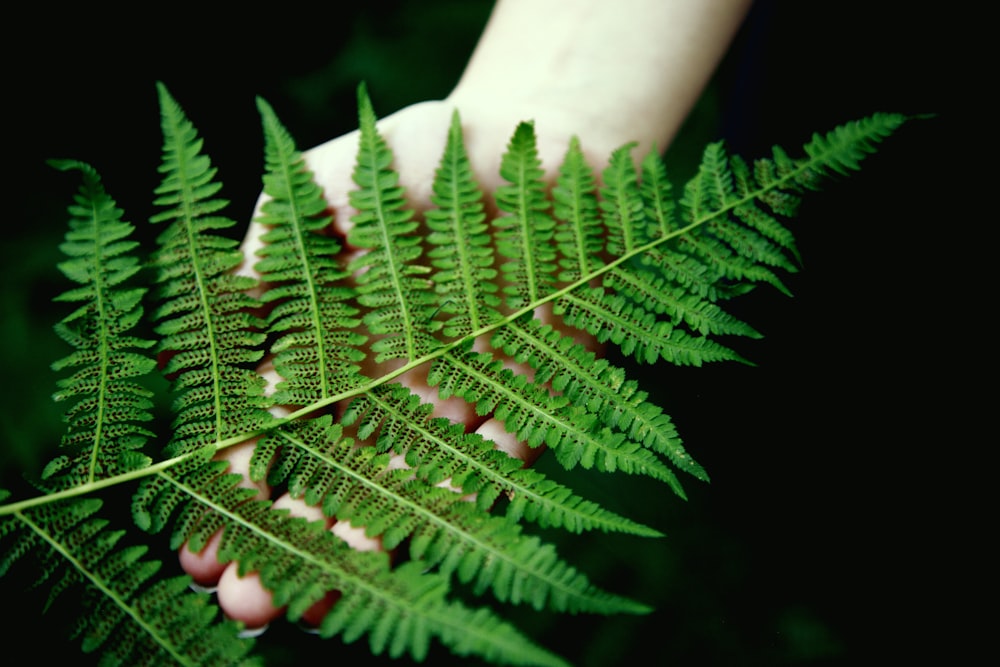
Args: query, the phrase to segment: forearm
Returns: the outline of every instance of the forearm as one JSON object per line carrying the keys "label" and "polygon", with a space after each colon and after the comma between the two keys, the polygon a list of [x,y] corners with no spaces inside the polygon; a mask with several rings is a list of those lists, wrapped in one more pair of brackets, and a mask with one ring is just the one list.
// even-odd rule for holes
{"label": "forearm", "polygon": [[717,66],[750,5],[750,0],[499,0],[463,76],[449,99],[457,106],[501,101],[504,107],[521,108],[532,118],[541,110],[543,115],[567,124],[563,129],[588,141],[605,143],[590,148],[603,153],[634,139],[643,147],[665,147],[679,128]]}

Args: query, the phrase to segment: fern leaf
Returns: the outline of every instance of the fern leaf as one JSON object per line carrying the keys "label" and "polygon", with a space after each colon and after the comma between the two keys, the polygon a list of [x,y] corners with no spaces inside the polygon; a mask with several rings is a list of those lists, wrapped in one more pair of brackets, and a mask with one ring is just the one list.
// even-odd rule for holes
{"label": "fern leaf", "polygon": [[612,269],[605,275],[604,286],[611,291],[627,298],[634,307],[642,307],[642,312],[657,318],[668,315],[671,327],[685,326],[692,334],[705,335],[727,335],[760,338],[761,334],[752,327],[723,310],[718,304],[700,294],[690,292],[686,285],[673,282],[660,273],[631,265],[628,270]]}
{"label": "fern leaf", "polygon": [[495,239],[498,252],[504,259],[502,266],[503,276],[507,284],[503,287],[508,307],[517,310],[537,301],[551,292],[557,266],[557,258],[553,242],[554,223],[551,217],[545,214],[549,208],[542,178],[544,174],[538,154],[533,124],[524,121],[518,125],[501,160],[500,175],[509,182],[497,188],[495,195],[498,208],[507,214],[494,219]]}
{"label": "fern leaf", "polygon": [[215,169],[201,152],[202,142],[180,107],[161,83],[159,89],[164,142],[161,183],[156,190],[156,204],[165,210],[151,218],[152,223],[170,223],[160,237],[152,260],[157,271],[159,306],[155,314],[161,353],[168,358],[163,371],[173,379],[180,400],[171,447],[175,453],[187,452],[234,435],[255,431],[268,421],[263,394],[264,380],[248,366],[261,358],[264,335],[258,331],[264,325],[251,312],[260,304],[246,292],[257,284],[253,279],[232,272],[244,259],[235,241],[220,234],[236,224],[219,213],[228,203],[215,197],[222,185],[215,180]]}
{"label": "fern leaf", "polygon": [[80,286],[63,292],[56,300],[81,304],[54,327],[56,331],[75,351],[53,364],[53,371],[73,371],[72,375],[59,379],[54,399],[71,403],[64,413],[68,426],[60,444],[72,453],[55,458],[43,472],[43,479],[53,488],[87,483],[145,467],[150,460],[141,450],[153,433],[140,424],[151,420],[152,393],[137,381],[155,368],[155,361],[146,352],[154,343],[130,334],[144,314],[141,303],[146,288],[129,286],[141,267],[134,253],[139,243],[129,240],[135,227],[122,219],[123,213],[105,190],[95,169],[78,161],[63,160],[50,162],[56,169],[80,171],[82,182],[74,204],[69,209],[69,229],[60,250],[70,258],[58,265],[65,276]]}
{"label": "fern leaf", "polygon": [[757,160],[752,174],[742,159],[728,157],[720,141],[706,148],[697,176],[688,183],[680,203],[685,224],[698,228],[698,232],[680,237],[677,248],[694,256],[723,281],[750,283],[768,283],[785,293],[789,293],[773,269],[795,272],[798,253],[790,233],[781,223],[781,219],[795,214],[802,192],[818,188],[823,178],[831,173],[846,174],[859,168],[861,160],[875,150],[877,144],[897,129],[906,119],[900,114],[876,114],[871,117],[841,126],[824,135],[817,134],[804,146],[805,158],[794,160],[780,147],[774,146],[771,159]]}
{"label": "fern leaf", "polygon": [[[259,221],[270,227],[258,267],[265,276],[269,317],[259,320],[258,283],[233,271],[242,260],[210,162],[192,125],[160,85],[164,147],[155,223],[167,222],[153,256],[159,306],[154,316],[164,370],[175,386],[172,457],[152,466],[141,456],[148,403],[136,379],[152,364],[142,353],[150,344],[129,334],[141,317],[142,290],[128,288],[137,271],[128,226],[85,167],[85,192],[76,202],[62,270],[79,284],[60,298],[81,305],[57,329],[75,351],[56,366],[76,373],[59,387],[71,398],[69,442],[97,456],[57,459],[46,472],[75,486],[65,492],[0,507],[0,575],[31,565],[54,605],[71,589],[83,588],[88,611],[80,625],[84,650],[100,652],[107,664],[247,664],[249,646],[183,578],[164,577],[142,547],[120,546],[122,534],[97,516],[98,500],[71,497],[122,481],[142,479],[132,498],[134,522],[147,532],[166,532],[172,550],[186,543],[196,551],[220,533],[219,556],[255,573],[295,621],[331,589],[344,594],[319,625],[320,635],[352,642],[365,636],[373,653],[424,660],[434,640],[455,653],[507,664],[564,665],[492,612],[448,599],[456,591],[566,612],[645,613],[645,605],[601,590],[523,525],[658,535],[585,499],[493,448],[489,441],[431,413],[432,407],[392,379],[403,367],[429,363],[429,380],[441,398],[459,397],[533,447],[546,446],[564,467],[650,475],[683,495],[675,470],[707,480],[705,472],[686,452],[671,420],[625,372],[529,315],[549,303],[566,321],[639,360],[691,365],[742,358],[715,338],[759,334],[721,308],[724,301],[765,283],[785,291],[780,278],[798,267],[798,251],[786,224],[804,195],[830,176],[848,173],[905,119],[885,113],[814,136],[799,159],[776,146],[769,157],[749,164],[713,143],[676,201],[662,162],[651,151],[637,172],[627,144],[613,154],[599,190],[575,139],[567,151],[549,208],[531,123],[518,126],[503,158],[497,202],[504,215],[489,227],[465,155],[457,113],[436,178],[427,240],[406,203],[364,88],[358,89],[361,136],[351,201],[358,212],[349,240],[367,252],[344,267],[331,261],[340,245],[321,231],[328,223],[321,194],[270,107],[260,100],[266,145],[268,203]],[[395,565],[386,552],[356,552],[324,526],[276,509],[213,458],[216,448],[259,436],[250,476],[270,481],[405,553]],[[275,398],[302,406],[289,420],[273,420],[255,368],[269,336],[282,381]],[[385,376],[361,382],[359,321],[373,334],[376,359],[404,361]],[[349,399],[342,425],[314,415],[335,395]],[[515,375],[502,354],[531,369]],[[475,352],[480,335],[496,353]],[[93,303],[108,317],[94,323]],[[358,275],[357,291],[344,285]]]}
{"label": "fern leaf", "polygon": [[362,85],[358,91],[360,138],[354,180],[359,188],[350,192],[350,203],[358,211],[353,218],[354,225],[348,233],[349,244],[367,251],[350,263],[348,270],[358,276],[359,302],[370,310],[362,317],[367,330],[379,337],[371,346],[377,361],[396,359],[414,360],[439,345],[430,333],[438,327],[433,320],[437,301],[429,275],[430,267],[417,263],[423,253],[417,222],[405,204],[403,188],[398,186],[398,176],[391,168],[393,154],[376,128],[376,118],[365,89]]}
{"label": "fern leaf", "polygon": [[843,124],[824,134],[814,134],[811,140],[802,148],[807,157],[802,161],[797,173],[796,184],[805,189],[812,189],[818,185],[817,177],[828,175],[831,171],[844,176],[860,169],[862,160],[876,151],[879,143],[894,133],[907,120],[903,114],[876,113],[871,116]]}
{"label": "fern leaf", "polygon": [[492,246],[482,200],[483,196],[473,178],[462,135],[460,119],[457,110],[453,116],[446,146],[434,183],[433,207],[425,215],[430,231],[428,241],[432,246],[429,255],[436,270],[432,278],[441,301],[441,311],[448,316],[442,332],[447,336],[457,338],[467,335],[499,320],[497,289]]}
{"label": "fern leaf", "polygon": [[335,259],[341,248],[338,240],[322,233],[332,222],[321,190],[315,183],[291,137],[264,100],[258,98],[258,107],[263,119],[268,172],[264,178],[264,193],[270,197],[256,221],[270,228],[261,238],[265,245],[257,254],[263,258],[254,265],[268,288],[260,299],[266,303],[275,303],[268,316],[269,331],[279,335],[272,346],[274,368],[282,378],[272,398],[275,403],[285,405],[308,405],[355,386],[359,376],[357,362],[365,357],[359,348],[367,339],[355,331],[359,323],[356,308],[348,303],[354,292],[344,281],[348,275]]}
{"label": "fern leaf", "polygon": [[744,361],[736,352],[723,345],[703,336],[693,336],[666,320],[660,319],[633,300],[620,295],[612,295],[600,288],[583,288],[564,296],[556,304],[555,313],[563,317],[567,324],[590,333],[600,342],[612,342],[626,355],[632,356],[638,361],[650,364],[662,360],[678,365],[700,366],[705,363],[719,361]]}
{"label": "fern leaf", "polygon": [[76,631],[85,653],[101,652],[101,665],[172,664],[199,666],[258,665],[258,660],[248,657],[254,642],[238,638],[235,622],[217,619],[218,610],[206,595],[191,592],[188,577],[172,577],[155,580],[160,568],[159,561],[144,560],[146,547],[119,547],[124,531],[110,529],[108,522],[97,515],[102,503],[97,499],[75,499],[32,508],[4,517],[0,525],[0,542],[4,556],[0,563],[0,577],[11,569],[31,568],[21,575],[35,577],[35,586],[46,584],[49,590],[47,609],[71,588],[82,590],[89,612],[82,617]]}

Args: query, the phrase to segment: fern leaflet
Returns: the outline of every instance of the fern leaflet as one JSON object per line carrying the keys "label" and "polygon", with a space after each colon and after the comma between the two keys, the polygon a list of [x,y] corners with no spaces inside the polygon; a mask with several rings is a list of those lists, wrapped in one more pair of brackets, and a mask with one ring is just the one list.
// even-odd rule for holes
{"label": "fern leaflet", "polygon": [[429,255],[436,270],[433,276],[442,312],[449,315],[443,329],[445,336],[456,338],[468,335],[498,320],[500,300],[496,294],[494,259],[481,193],[473,179],[463,140],[459,115],[457,110],[453,115],[446,146],[434,184],[433,208],[425,214],[430,231],[427,242],[432,246]]}
{"label": "fern leaflet", "polygon": [[574,137],[571,141],[561,166],[558,180],[552,192],[553,204],[553,216],[564,224],[558,224],[554,239],[557,243],[560,255],[559,264],[562,269],[557,278],[564,283],[572,283],[589,274],[603,264],[601,256],[604,245],[604,230],[598,214],[599,204],[593,172],[586,161],[578,138]]}
{"label": "fern leaflet", "polygon": [[357,309],[348,302],[355,293],[345,282],[347,274],[335,259],[341,248],[338,240],[321,232],[330,222],[322,192],[313,180],[287,131],[279,122],[272,109],[264,100],[257,100],[265,128],[267,172],[264,178],[264,193],[269,196],[257,221],[270,229],[261,239],[265,244],[258,254],[263,258],[254,265],[267,287],[260,300],[272,305],[268,318],[269,331],[281,335],[271,346],[274,368],[282,379],[271,399],[278,405],[305,405],[326,399],[359,383],[357,362],[365,358],[359,348],[366,340],[358,331]]}
{"label": "fern leaflet", "polygon": [[201,153],[202,141],[178,104],[161,83],[159,89],[164,140],[161,184],[156,190],[155,204],[165,209],[150,219],[154,223],[170,222],[167,228],[157,239],[158,247],[153,257],[158,285],[157,333],[163,336],[158,349],[167,359],[163,371],[173,379],[177,392],[174,431],[170,446],[174,454],[185,453],[241,433],[256,430],[268,420],[263,394],[264,380],[246,365],[262,358],[263,324],[251,312],[259,303],[246,292],[256,285],[255,280],[232,273],[243,260],[236,242],[216,232],[231,228],[236,222],[217,213],[228,204],[215,196],[221,187],[208,158]]}
{"label": "fern leaflet", "polygon": [[363,86],[359,90],[360,141],[354,179],[359,188],[350,192],[350,201],[357,211],[347,238],[352,245],[367,251],[349,264],[351,273],[362,271],[358,278],[359,302],[369,309],[363,319],[368,331],[381,337],[371,345],[378,361],[397,359],[413,361],[438,345],[430,334],[437,328],[433,320],[435,297],[429,274],[430,267],[417,263],[422,254],[417,222],[405,204],[403,189],[397,185],[399,176],[390,168],[393,156],[385,141],[377,131],[374,111]]}
{"label": "fern leaflet", "polygon": [[154,343],[130,334],[143,315],[141,301],[147,289],[129,285],[141,267],[134,252],[139,243],[128,239],[135,227],[121,219],[122,212],[103,187],[100,178],[90,165],[70,160],[51,161],[56,169],[80,171],[83,180],[74,205],[69,208],[69,229],[61,249],[70,258],[58,265],[64,275],[81,286],[64,292],[55,300],[81,304],[54,327],[56,331],[75,351],[53,364],[54,371],[74,370],[73,374],[58,381],[57,401],[76,401],[64,412],[68,427],[61,444],[73,453],[57,457],[47,465],[41,477],[53,488],[84,484],[144,467],[151,461],[141,450],[153,433],[139,424],[151,421],[152,393],[136,381],[152,371],[156,363],[146,352]]}
{"label": "fern leaflet", "polygon": [[504,291],[508,307],[515,310],[523,308],[550,293],[557,267],[555,249],[552,244],[554,224],[550,216],[545,214],[549,207],[542,178],[543,172],[538,155],[533,123],[523,122],[516,128],[501,162],[500,174],[509,184],[498,187],[495,194],[497,205],[506,214],[493,221],[498,252],[505,258],[502,269],[505,282]]}

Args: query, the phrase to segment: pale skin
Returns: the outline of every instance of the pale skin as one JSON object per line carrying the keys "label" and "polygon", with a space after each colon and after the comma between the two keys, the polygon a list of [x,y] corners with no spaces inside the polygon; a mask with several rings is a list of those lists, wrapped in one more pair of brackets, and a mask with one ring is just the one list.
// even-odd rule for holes
{"label": "pale skin", "polygon": [[[412,105],[380,120],[378,127],[395,155],[394,166],[416,212],[429,209],[432,180],[444,148],[453,110],[459,110],[469,159],[482,189],[488,194],[501,184],[499,162],[515,126],[521,121],[534,120],[539,155],[550,183],[572,137],[578,137],[589,162],[599,173],[613,149],[636,141],[635,157],[669,145],[721,59],[751,4],[746,0],[499,0],[460,80],[447,98]],[[180,554],[181,565],[200,585],[217,588],[218,602],[225,613],[252,628],[262,628],[283,614],[254,573],[238,577],[236,564],[217,562],[217,534],[199,554],[182,547]],[[354,213],[347,203],[357,146],[357,132],[336,138],[305,152],[306,163],[324,190],[334,216],[334,228],[344,234]],[[518,442],[494,419],[480,417],[460,400],[439,401],[416,369],[402,379],[435,407],[435,411],[494,441],[500,448],[530,464],[540,452]],[[275,499],[275,506],[288,508],[294,514],[326,522],[332,531],[358,549],[379,549],[379,541],[365,536],[363,530],[323,516],[322,511],[286,495]],[[248,468],[253,442],[228,449],[220,455],[264,497],[271,497],[270,488],[249,481]],[[243,247],[248,260],[242,270],[251,274],[262,226],[252,222]],[[302,619],[317,624],[339,595],[332,592]],[[268,367],[260,371],[272,381],[279,380]]]}

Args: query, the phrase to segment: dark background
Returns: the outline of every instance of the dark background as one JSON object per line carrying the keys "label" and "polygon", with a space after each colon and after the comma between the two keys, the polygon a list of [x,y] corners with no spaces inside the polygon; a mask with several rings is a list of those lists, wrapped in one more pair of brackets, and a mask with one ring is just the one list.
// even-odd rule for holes
{"label": "dark background", "polygon": [[[975,193],[949,194],[962,143],[983,140],[965,112],[980,89],[957,82],[955,56],[967,46],[937,4],[758,2],[684,132],[667,156],[674,173],[685,175],[704,142],[724,138],[734,152],[754,158],[778,143],[794,153],[815,132],[879,111],[938,115],[906,125],[856,174],[809,198],[795,227],[805,268],[787,281],[795,298],[760,291],[734,303],[735,312],[767,335],[738,347],[757,367],[667,368],[639,376],[676,422],[690,453],[708,469],[712,484],[687,483],[688,503],[666,496],[662,485],[582,474],[575,483],[579,491],[667,534],[655,541],[608,536],[556,537],[565,556],[606,588],[650,602],[658,611],[643,618],[555,617],[508,608],[503,611],[540,641],[580,665],[844,665],[902,663],[916,656],[957,658],[977,634],[953,591],[976,591],[975,538],[956,522],[974,506],[954,503],[953,481],[975,467],[974,444],[991,449],[996,437],[974,434],[959,372],[984,376],[992,353],[974,334],[986,325],[960,302],[986,219],[966,210]],[[445,96],[455,83],[493,4],[484,0],[393,1],[321,9],[282,6],[278,20],[247,14],[210,15],[177,4],[153,14],[99,12],[92,6],[8,16],[4,63],[7,167],[0,333],[10,375],[0,413],[0,476],[5,484],[44,464],[62,427],[49,397],[56,380],[47,365],[66,351],[50,330],[62,313],[49,300],[66,287],[54,267],[67,204],[78,182],[43,165],[47,157],[72,157],[92,163],[130,220],[139,224],[150,214],[160,143],[155,81],[164,82],[198,128],[232,201],[231,217],[248,218],[259,187],[262,143],[254,95],[268,99],[303,149],[355,128],[356,83],[365,80],[379,116],[420,100]],[[275,666],[311,657],[362,660],[365,648],[311,638],[282,623],[259,640]],[[40,652],[65,650],[65,629],[39,623],[39,600],[3,581],[10,641],[51,632]]]}

